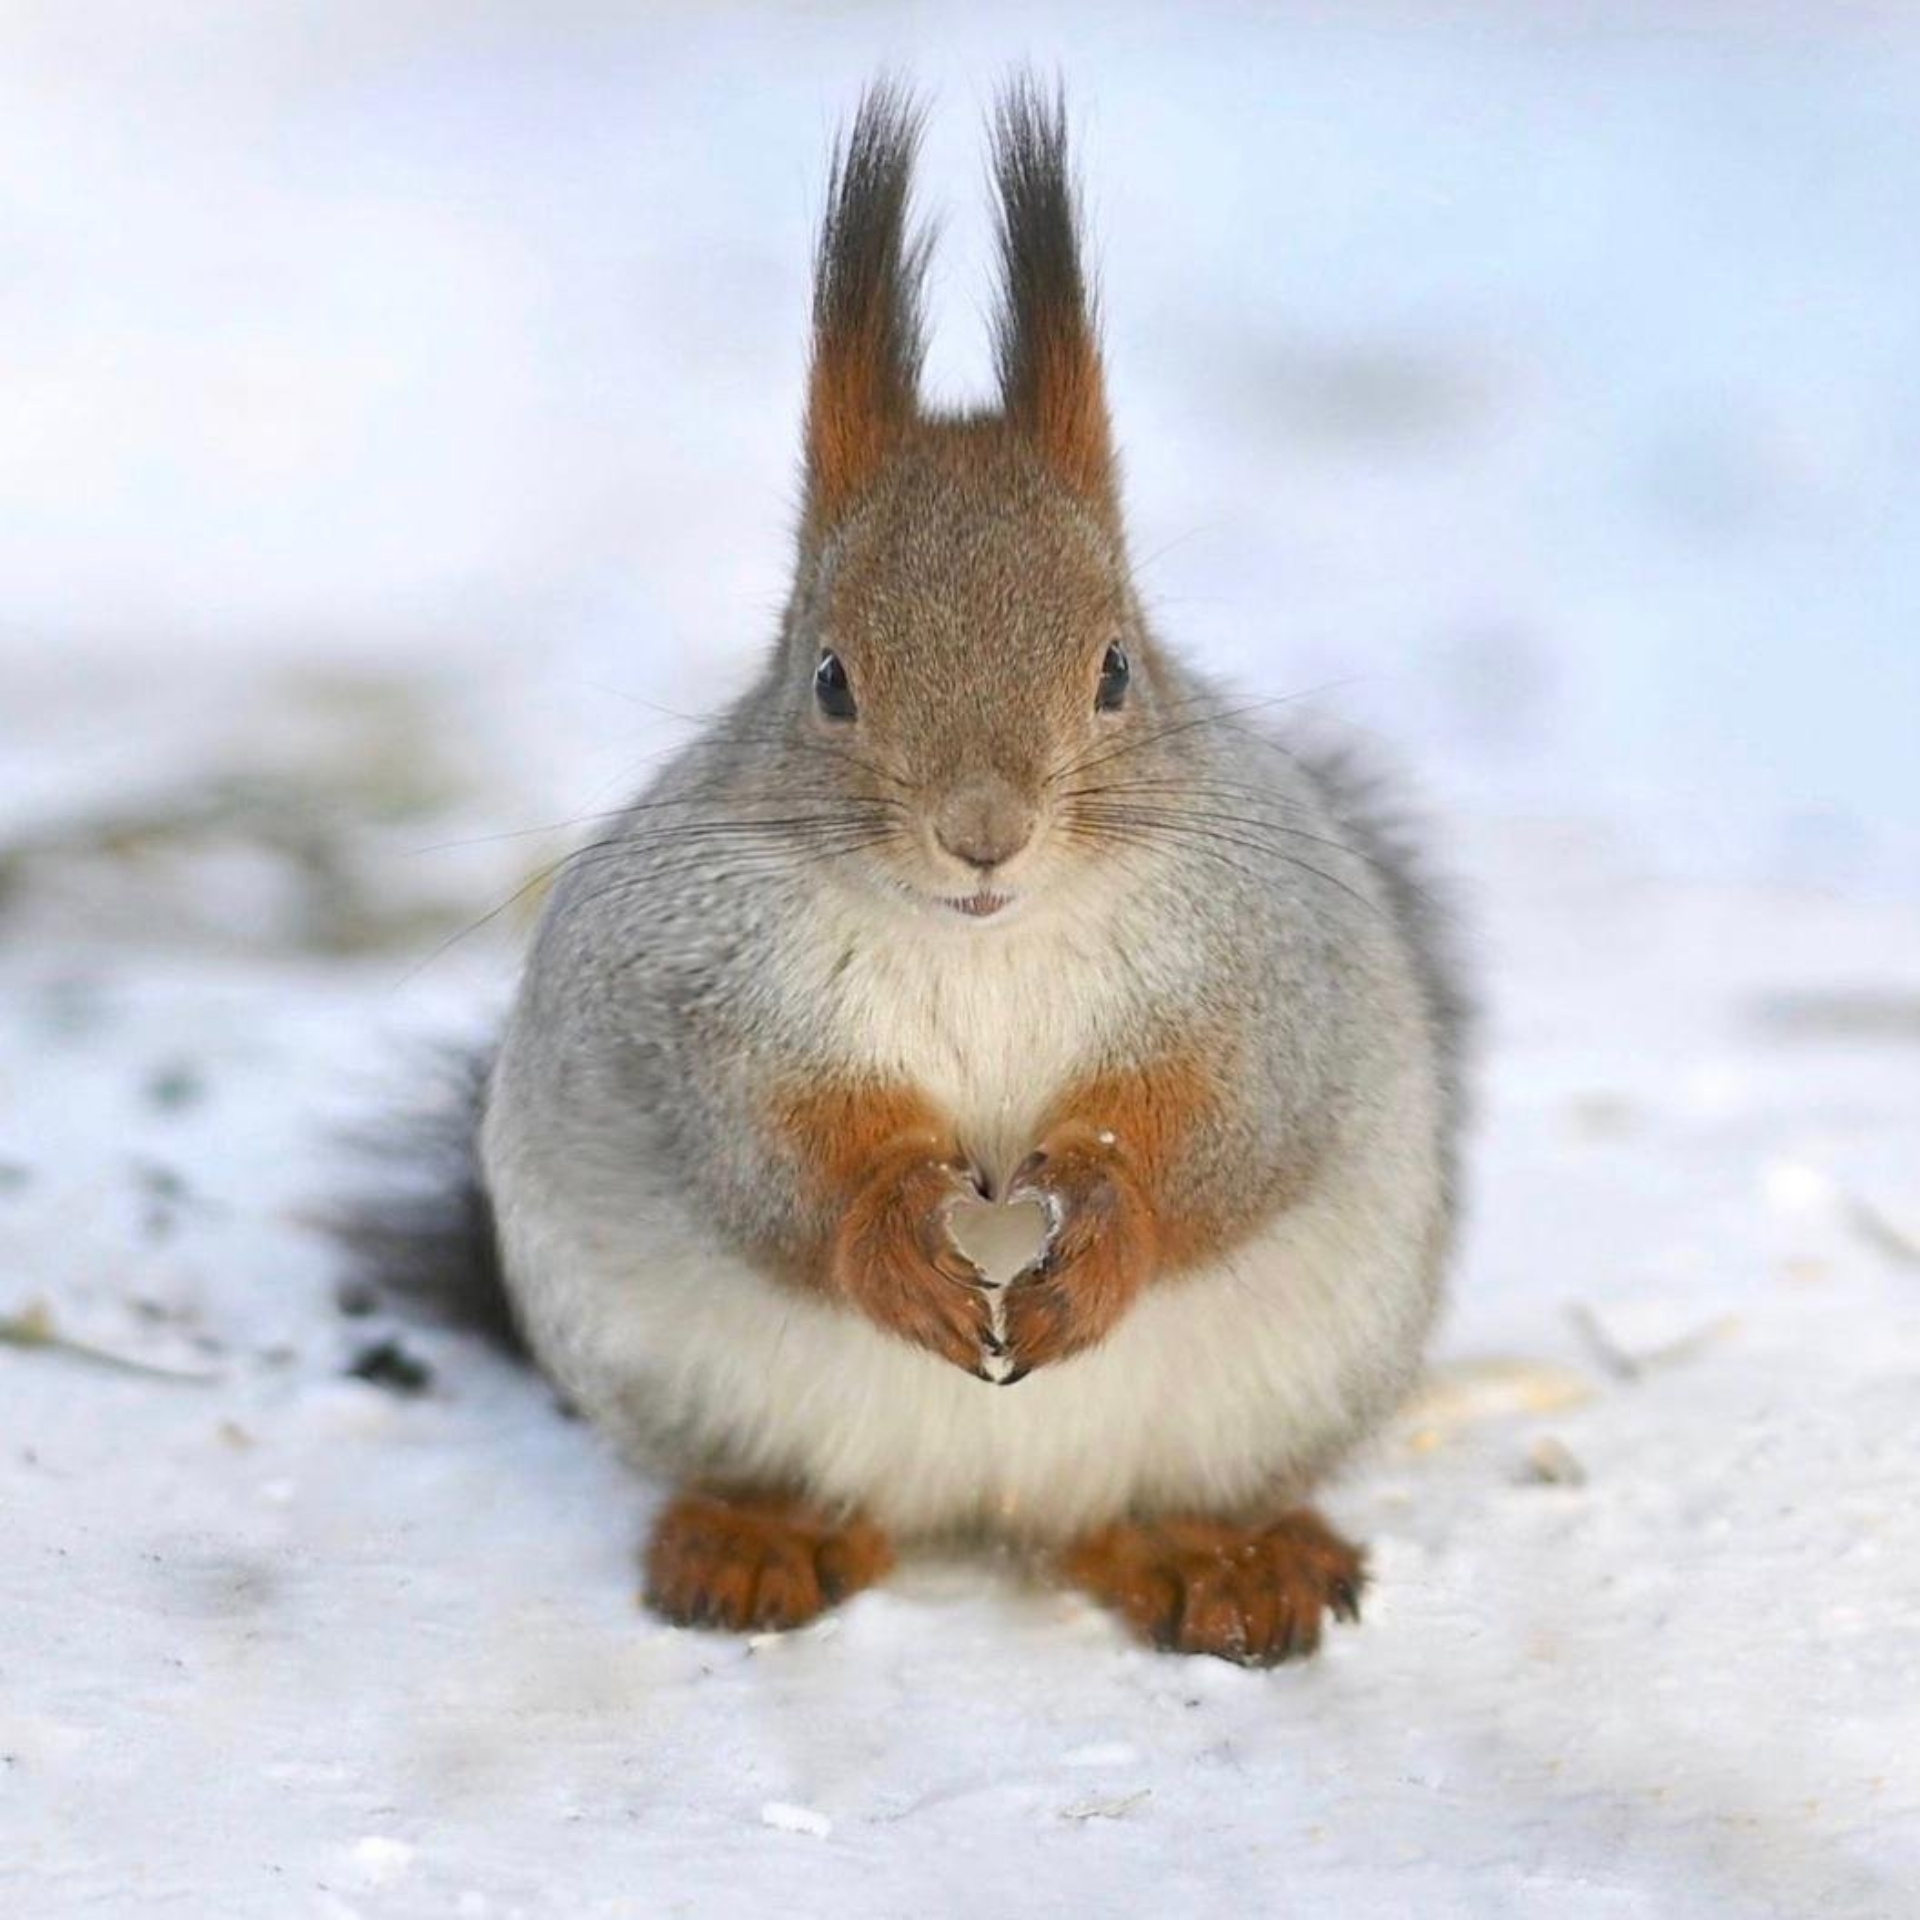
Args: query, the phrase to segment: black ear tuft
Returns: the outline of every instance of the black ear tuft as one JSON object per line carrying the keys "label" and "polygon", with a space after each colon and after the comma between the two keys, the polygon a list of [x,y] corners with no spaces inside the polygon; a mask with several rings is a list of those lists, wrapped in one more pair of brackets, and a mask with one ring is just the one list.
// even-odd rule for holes
{"label": "black ear tuft", "polygon": [[1114,469],[1094,306],[1082,266],[1077,201],[1068,153],[1064,99],[1057,86],[1049,98],[1029,74],[1011,80],[998,102],[993,125],[993,166],[998,202],[1002,288],[995,328],[995,345],[1003,408],[1060,477],[1089,500],[1112,509]]}
{"label": "black ear tuft", "polygon": [[919,371],[923,352],[922,292],[930,241],[911,227],[910,182],[923,124],[923,109],[901,85],[884,79],[869,87],[835,155],[815,264],[812,367],[806,435],[808,518],[815,526],[833,520],[866,487],[892,444],[917,419]]}

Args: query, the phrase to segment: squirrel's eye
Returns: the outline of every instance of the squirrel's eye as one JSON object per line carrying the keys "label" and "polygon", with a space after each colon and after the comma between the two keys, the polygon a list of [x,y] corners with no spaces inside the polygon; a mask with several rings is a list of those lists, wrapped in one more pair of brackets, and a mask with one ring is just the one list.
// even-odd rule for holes
{"label": "squirrel's eye", "polygon": [[1104,656],[1096,700],[1097,708],[1104,711],[1115,711],[1123,705],[1129,685],[1130,669],[1127,655],[1123,647],[1116,643],[1109,646]]}
{"label": "squirrel's eye", "polygon": [[823,713],[836,720],[852,720],[856,715],[857,709],[847,672],[838,656],[829,650],[822,654],[814,676],[814,687],[818,704]]}

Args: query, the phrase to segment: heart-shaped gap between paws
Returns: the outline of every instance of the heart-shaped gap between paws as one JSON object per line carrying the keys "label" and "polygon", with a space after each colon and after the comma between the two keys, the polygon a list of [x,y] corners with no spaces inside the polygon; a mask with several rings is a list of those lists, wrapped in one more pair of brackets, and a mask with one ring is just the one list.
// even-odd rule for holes
{"label": "heart-shaped gap between paws", "polygon": [[947,1211],[948,1234],[959,1251],[980,1269],[987,1284],[1000,1287],[1013,1279],[1040,1258],[1051,1234],[1047,1207],[1038,1198],[1026,1198],[1010,1203],[968,1199],[957,1200]]}

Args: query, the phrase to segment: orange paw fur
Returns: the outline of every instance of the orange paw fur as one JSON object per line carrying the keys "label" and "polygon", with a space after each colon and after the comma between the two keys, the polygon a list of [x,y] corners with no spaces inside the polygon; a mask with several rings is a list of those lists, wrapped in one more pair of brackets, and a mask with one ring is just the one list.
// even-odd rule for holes
{"label": "orange paw fur", "polygon": [[1097,1344],[1112,1330],[1152,1277],[1157,1243],[1152,1210],[1136,1180],[1090,1127],[1074,1126],[1058,1130],[1024,1164],[1009,1187],[1009,1200],[1038,1196],[1058,1219],[1054,1235],[1038,1263],[1008,1285],[1005,1298],[1005,1328],[1011,1380]]}
{"label": "orange paw fur", "polygon": [[988,1300],[980,1286],[981,1272],[954,1244],[949,1230],[949,1213],[956,1200],[978,1196],[978,1186],[967,1172],[916,1143],[884,1162],[855,1197],[841,1222],[832,1247],[830,1271],[833,1289],[882,1328],[972,1373],[982,1373],[984,1355],[996,1350]]}
{"label": "orange paw fur", "polygon": [[778,1497],[686,1492],[671,1501],[657,1519],[645,1556],[645,1603],[675,1624],[743,1631],[783,1630],[807,1623],[829,1607],[883,1577],[892,1565],[892,1551],[882,1530],[859,1515],[837,1520],[798,1501]]}
{"label": "orange paw fur", "polygon": [[1363,1555],[1309,1509],[1296,1509],[1265,1525],[1249,1526],[1194,1516],[1115,1524],[1077,1543],[1061,1558],[1065,1578],[1123,1616],[1139,1636],[1167,1650],[1210,1655],[1245,1665],[1264,1666],[1312,1653],[1319,1644],[1324,1616],[1357,1621],[1365,1576]]}

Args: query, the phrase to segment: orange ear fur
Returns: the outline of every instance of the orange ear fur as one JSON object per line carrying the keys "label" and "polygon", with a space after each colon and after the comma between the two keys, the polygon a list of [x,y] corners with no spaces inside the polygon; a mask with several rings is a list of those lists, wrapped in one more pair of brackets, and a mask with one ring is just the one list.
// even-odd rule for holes
{"label": "orange ear fur", "polygon": [[806,427],[807,520],[816,532],[841,516],[871,483],[887,453],[918,419],[918,382],[923,343],[920,293],[927,256],[927,239],[910,231],[910,183],[922,122],[921,110],[903,90],[882,81],[865,93],[852,127],[836,153],[815,266],[812,367]]}
{"label": "orange ear fur", "polygon": [[1002,290],[994,337],[1003,406],[1008,418],[1062,481],[1103,511],[1115,511],[1115,470],[1093,300],[1082,269],[1075,193],[1067,151],[1064,105],[1059,95],[1044,100],[1033,81],[1020,77],[1001,96],[994,123],[994,172],[998,198]]}

